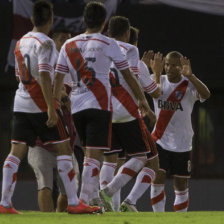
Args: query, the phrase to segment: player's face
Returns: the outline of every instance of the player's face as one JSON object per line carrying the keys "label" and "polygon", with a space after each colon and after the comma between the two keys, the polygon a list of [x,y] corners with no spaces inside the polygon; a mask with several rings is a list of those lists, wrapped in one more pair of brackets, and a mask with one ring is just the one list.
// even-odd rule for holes
{"label": "player's face", "polygon": [[71,34],[69,33],[60,33],[56,39],[55,40],[56,47],[59,52],[62,46],[65,42],[67,39],[71,38]]}
{"label": "player's face", "polygon": [[169,79],[173,79],[178,78],[181,76],[181,68],[180,59],[176,58],[174,58],[167,56],[165,59],[165,71]]}

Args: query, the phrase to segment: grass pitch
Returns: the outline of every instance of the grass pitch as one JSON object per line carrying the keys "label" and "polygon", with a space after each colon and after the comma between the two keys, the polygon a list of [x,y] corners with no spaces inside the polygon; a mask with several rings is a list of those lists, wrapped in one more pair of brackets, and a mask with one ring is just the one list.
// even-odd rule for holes
{"label": "grass pitch", "polygon": [[74,224],[136,224],[224,224],[224,212],[198,212],[176,213],[172,212],[160,213],[146,212],[132,213],[128,212],[124,213],[116,213],[114,212],[101,214],[87,215],[69,215],[66,213],[46,213],[27,211],[21,211],[24,213],[21,215],[10,215],[0,214],[0,224]]}

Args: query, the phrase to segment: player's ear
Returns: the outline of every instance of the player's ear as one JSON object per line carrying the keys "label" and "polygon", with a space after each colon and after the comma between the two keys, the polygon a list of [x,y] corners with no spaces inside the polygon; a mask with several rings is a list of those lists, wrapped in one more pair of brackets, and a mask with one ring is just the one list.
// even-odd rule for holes
{"label": "player's ear", "polygon": [[32,23],[34,26],[34,19],[32,15],[30,19]]}

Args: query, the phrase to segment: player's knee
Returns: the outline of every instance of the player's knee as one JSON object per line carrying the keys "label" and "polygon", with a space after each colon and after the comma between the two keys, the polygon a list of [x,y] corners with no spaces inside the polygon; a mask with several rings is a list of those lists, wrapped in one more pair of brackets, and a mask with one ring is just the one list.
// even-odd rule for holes
{"label": "player's knee", "polygon": [[174,186],[175,190],[182,191],[188,188],[188,180],[189,179],[185,178],[174,177]]}
{"label": "player's knee", "polygon": [[165,182],[166,176],[166,172],[163,170],[158,169],[155,175],[155,180],[154,178],[153,184],[164,184]]}

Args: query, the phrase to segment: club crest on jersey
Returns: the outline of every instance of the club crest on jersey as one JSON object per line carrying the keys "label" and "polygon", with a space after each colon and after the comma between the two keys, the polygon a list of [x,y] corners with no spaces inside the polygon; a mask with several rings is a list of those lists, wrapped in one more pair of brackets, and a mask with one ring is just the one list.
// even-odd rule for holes
{"label": "club crest on jersey", "polygon": [[181,99],[183,95],[182,91],[176,91],[175,94],[176,99],[179,100]]}

